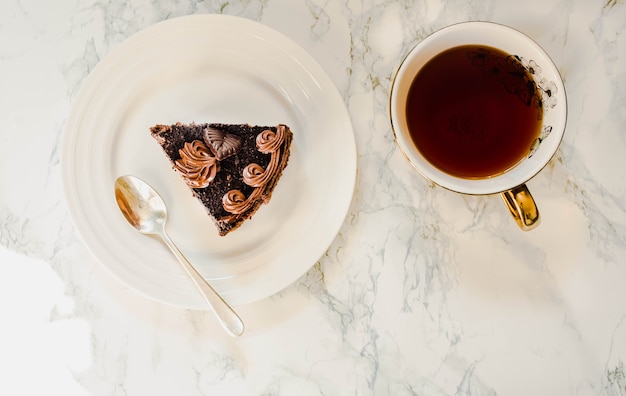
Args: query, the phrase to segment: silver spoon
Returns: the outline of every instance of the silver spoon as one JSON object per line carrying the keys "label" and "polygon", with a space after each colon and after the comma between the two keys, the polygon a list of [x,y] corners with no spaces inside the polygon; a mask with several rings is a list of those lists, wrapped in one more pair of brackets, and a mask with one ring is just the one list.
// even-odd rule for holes
{"label": "silver spoon", "polygon": [[115,183],[115,195],[118,206],[126,219],[135,229],[144,234],[157,235],[161,238],[176,257],[192,280],[223,326],[231,336],[240,336],[244,331],[244,325],[241,319],[222,297],[217,293],[184,256],[167,234],[165,228],[167,213],[165,202],[151,186],[137,177],[127,175],[118,177]]}

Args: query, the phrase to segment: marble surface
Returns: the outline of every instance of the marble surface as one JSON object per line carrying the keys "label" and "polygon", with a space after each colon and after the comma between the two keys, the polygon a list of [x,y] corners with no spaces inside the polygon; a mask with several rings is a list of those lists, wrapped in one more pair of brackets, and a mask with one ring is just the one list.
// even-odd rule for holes
{"label": "marble surface", "polygon": [[[171,1],[7,0],[0,2],[0,290],[0,395],[141,395],[626,395],[626,81],[626,2],[619,0],[492,1],[294,0]],[[342,228],[325,255],[291,286],[270,298],[237,308],[248,325],[246,334],[237,340],[224,335],[209,311],[183,310],[148,300],[111,277],[82,244],[70,218],[62,190],[60,148],[63,129],[79,87],[98,61],[132,34],[163,19],[198,13],[223,13],[256,20],[291,37],[323,66],[341,93],[353,122],[358,154],[358,171],[354,198]],[[466,197],[435,187],[413,171],[395,146],[386,109],[392,75],[405,53],[431,31],[466,19],[496,21],[524,31],[548,51],[562,74],[569,99],[568,125],[563,142],[550,164],[528,183],[543,215],[540,227],[526,234],[517,229],[498,196]]]}

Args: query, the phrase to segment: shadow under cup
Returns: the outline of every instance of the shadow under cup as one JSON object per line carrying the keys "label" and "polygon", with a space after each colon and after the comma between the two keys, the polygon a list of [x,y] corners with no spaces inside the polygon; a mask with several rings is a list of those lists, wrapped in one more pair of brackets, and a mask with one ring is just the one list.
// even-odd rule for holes
{"label": "shadow under cup", "polygon": [[[539,172],[550,160],[558,148],[565,130],[567,111],[565,89],[558,70],[550,58],[540,46],[521,32],[503,25],[487,22],[465,22],[443,28],[427,37],[411,50],[401,64],[392,83],[390,98],[390,118],[396,142],[407,159],[424,177],[447,189],[464,194],[482,195],[499,193],[521,229],[530,230],[539,224],[539,211],[525,183]],[[421,122],[419,118],[408,119],[407,114],[413,110],[407,107],[407,99],[416,76],[434,58],[446,51],[461,46],[481,47],[498,50],[506,54],[505,60],[515,61],[519,68],[509,73],[517,73],[520,69],[530,78],[535,94],[534,104],[538,109],[541,124],[529,147],[524,147],[522,158],[513,166],[492,175],[477,177],[456,176],[437,167],[416,146],[409,127]],[[433,97],[425,92],[434,107],[446,107],[445,95]],[[509,120],[503,118],[500,130],[507,134]],[[411,95],[420,95],[422,91],[413,91]]]}

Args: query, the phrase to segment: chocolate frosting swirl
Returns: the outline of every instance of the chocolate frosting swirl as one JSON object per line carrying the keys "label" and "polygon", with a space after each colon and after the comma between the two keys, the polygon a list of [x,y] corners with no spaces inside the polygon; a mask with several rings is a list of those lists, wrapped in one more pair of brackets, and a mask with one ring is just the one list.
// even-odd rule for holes
{"label": "chocolate frosting swirl", "polygon": [[219,170],[219,163],[212,153],[201,140],[194,140],[192,143],[186,142],[183,147],[179,152],[181,158],[175,161],[174,166],[177,171],[180,172],[185,182],[192,188],[203,188],[208,186],[213,180]]}
{"label": "chocolate frosting swirl", "polygon": [[257,136],[256,141],[257,147],[259,151],[265,154],[271,153],[275,152],[279,150],[285,138],[285,126],[281,124],[277,126],[277,130],[278,131],[274,132],[268,129],[262,132]]}
{"label": "chocolate frosting swirl", "polygon": [[243,173],[243,179],[246,184],[252,187],[258,188],[264,186],[269,180],[271,176],[271,172],[267,172],[259,165],[253,162],[244,168]]}
{"label": "chocolate frosting swirl", "polygon": [[224,209],[230,213],[236,214],[240,214],[244,212],[247,208],[248,204],[245,195],[241,191],[237,190],[229,190],[223,197],[222,201]]}

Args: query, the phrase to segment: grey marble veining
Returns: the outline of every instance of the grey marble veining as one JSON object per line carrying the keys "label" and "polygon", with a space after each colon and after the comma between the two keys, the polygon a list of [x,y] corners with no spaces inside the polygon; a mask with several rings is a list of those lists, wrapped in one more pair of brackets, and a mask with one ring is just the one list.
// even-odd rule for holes
{"label": "grey marble veining", "polygon": [[[0,394],[199,395],[227,394],[248,395],[626,395],[626,200],[626,35],[626,4],[622,1],[438,1],[349,0],[181,1],[176,2],[67,0],[46,3],[15,0],[0,4],[0,223],[0,309],[6,313],[0,331]],[[323,66],[342,96],[352,120],[357,147],[358,167],[355,194],[343,226],[323,257],[293,285],[263,301],[239,307],[248,328],[245,336],[234,341],[223,334],[210,312],[183,310],[151,301],[120,284],[87,251],[77,235],[63,197],[60,162],[61,135],[80,86],[99,61],[131,35],[161,20],[197,13],[223,13],[255,20],[290,36]],[[432,31],[467,19],[495,21],[522,30],[547,50],[562,74],[568,95],[568,125],[562,144],[550,164],[528,184],[543,214],[542,224],[530,233],[520,233],[497,196],[462,196],[437,187],[416,173],[396,147],[386,110],[392,77],[406,52]]]}

